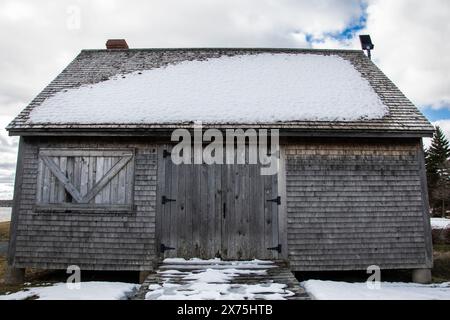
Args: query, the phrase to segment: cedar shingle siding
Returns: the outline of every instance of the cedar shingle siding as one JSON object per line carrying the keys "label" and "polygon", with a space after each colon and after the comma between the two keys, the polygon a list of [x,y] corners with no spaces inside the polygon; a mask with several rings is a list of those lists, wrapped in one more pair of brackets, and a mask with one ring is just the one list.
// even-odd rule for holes
{"label": "cedar shingle siding", "polygon": [[419,142],[391,142],[341,143],[337,141],[333,143],[314,143],[292,144],[287,146],[286,155],[287,206],[289,259],[294,270],[344,270],[365,269],[370,265],[378,265],[383,268],[402,268],[431,266],[430,244],[425,236],[430,233],[428,223],[422,192],[421,161],[422,151]]}
{"label": "cedar shingle siding", "polygon": [[36,198],[38,155],[39,148],[99,148],[99,143],[91,140],[79,141],[27,138],[23,144],[23,179],[18,210],[18,225],[14,265],[18,267],[35,267],[52,269],[65,268],[72,263],[78,265],[85,270],[91,269],[104,270],[139,270],[151,269],[152,263],[155,259],[155,213],[157,164],[156,159],[156,146],[144,143],[120,142],[107,141],[100,144],[102,148],[135,148],[135,152],[134,212],[116,214],[110,213],[82,213],[75,211],[67,213],[36,213],[33,209],[36,203]]}

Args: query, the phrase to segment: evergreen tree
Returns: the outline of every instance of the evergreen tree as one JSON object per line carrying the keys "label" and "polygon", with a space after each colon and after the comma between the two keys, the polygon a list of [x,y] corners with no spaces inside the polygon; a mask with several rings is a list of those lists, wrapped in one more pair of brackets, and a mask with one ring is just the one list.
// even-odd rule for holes
{"label": "evergreen tree", "polygon": [[436,126],[436,128],[432,141],[430,148],[427,151],[427,165],[431,165],[433,168],[442,165],[450,156],[450,150],[449,143],[439,126]]}
{"label": "evergreen tree", "polygon": [[[440,208],[441,216],[444,217],[446,216],[446,209],[448,201],[450,198],[450,163],[447,159],[443,167],[439,168],[437,172],[439,177],[434,188],[433,193],[433,197],[436,203],[440,202]],[[437,215],[437,211],[435,214]]]}
{"label": "evergreen tree", "polygon": [[442,206],[441,210],[445,211],[443,204],[444,203],[442,196],[447,193],[442,190],[443,186],[448,184],[443,181],[448,179],[443,173],[447,171],[448,165],[447,160],[450,156],[450,148],[449,143],[441,129],[437,125],[431,145],[425,153],[426,166],[428,186],[430,205],[433,208]]}

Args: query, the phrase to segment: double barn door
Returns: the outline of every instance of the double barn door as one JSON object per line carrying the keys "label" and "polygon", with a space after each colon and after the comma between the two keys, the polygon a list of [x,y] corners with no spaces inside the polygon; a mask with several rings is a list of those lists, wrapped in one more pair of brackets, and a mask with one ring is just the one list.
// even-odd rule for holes
{"label": "double barn door", "polygon": [[195,257],[206,259],[217,257],[228,260],[259,259],[277,259],[281,253],[279,242],[278,210],[280,201],[278,196],[277,175],[267,176],[260,175],[260,165],[238,165],[174,164],[167,152],[161,151],[159,157],[157,223],[160,253],[162,258],[173,257],[191,258]]}

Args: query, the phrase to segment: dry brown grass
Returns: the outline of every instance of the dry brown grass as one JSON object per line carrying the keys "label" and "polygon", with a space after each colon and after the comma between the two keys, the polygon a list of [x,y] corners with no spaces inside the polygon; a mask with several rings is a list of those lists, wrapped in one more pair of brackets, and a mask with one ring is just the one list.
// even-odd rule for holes
{"label": "dry brown grass", "polygon": [[450,245],[434,245],[434,252],[433,256],[434,260],[434,265],[432,271],[433,278],[433,282],[446,282],[450,281]]}
{"label": "dry brown grass", "polygon": [[0,241],[7,241],[9,238],[10,222],[0,222]]}
{"label": "dry brown grass", "polygon": [[[64,280],[64,273],[50,270],[39,270],[30,268],[26,270],[24,283],[30,286],[37,286],[41,285],[45,283],[49,283],[58,282]],[[6,257],[0,255],[0,295],[4,294],[8,292],[14,292],[22,290],[24,287],[24,285],[6,285],[4,282],[4,278],[6,270],[7,264]]]}
{"label": "dry brown grass", "polygon": [[6,257],[2,256],[0,256],[0,294],[4,294],[8,292],[13,292],[21,290],[23,286],[21,285],[6,285],[4,282],[4,278],[7,264],[6,259]]}

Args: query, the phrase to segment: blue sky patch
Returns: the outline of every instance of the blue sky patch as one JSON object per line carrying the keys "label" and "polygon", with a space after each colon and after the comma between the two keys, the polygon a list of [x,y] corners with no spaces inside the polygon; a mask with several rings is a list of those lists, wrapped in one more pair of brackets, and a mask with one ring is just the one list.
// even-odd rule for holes
{"label": "blue sky patch", "polygon": [[348,26],[342,30],[338,32],[334,32],[324,33],[322,37],[318,39],[319,38],[314,38],[313,34],[306,34],[306,40],[310,43],[314,43],[312,42],[318,43],[323,42],[323,38],[332,38],[336,40],[350,40],[362,30],[366,27],[367,19],[367,4],[363,1],[360,5],[362,14],[358,18],[353,20]]}
{"label": "blue sky patch", "polygon": [[449,120],[450,118],[450,106],[445,107],[447,108],[434,109],[428,106],[421,108],[422,113],[426,116],[429,121],[432,122],[439,120]]}

